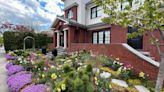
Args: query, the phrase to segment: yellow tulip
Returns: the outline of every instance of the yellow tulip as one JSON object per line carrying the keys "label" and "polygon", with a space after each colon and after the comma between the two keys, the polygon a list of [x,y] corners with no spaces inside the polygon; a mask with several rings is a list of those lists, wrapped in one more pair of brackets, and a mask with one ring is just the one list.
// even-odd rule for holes
{"label": "yellow tulip", "polygon": [[42,74],[42,78],[46,77],[44,76],[46,75]]}
{"label": "yellow tulip", "polygon": [[63,84],[62,83],[61,88],[63,91],[66,90],[66,86],[67,85]]}
{"label": "yellow tulip", "polygon": [[94,77],[95,81],[97,81],[97,77]]}
{"label": "yellow tulip", "polygon": [[140,72],[139,75],[140,76],[138,77],[145,78],[145,73],[144,72]]}
{"label": "yellow tulip", "polygon": [[59,88],[56,89],[58,90],[56,91],[61,92],[61,89]]}
{"label": "yellow tulip", "polygon": [[51,78],[55,80],[57,77],[57,76],[54,72],[51,76]]}

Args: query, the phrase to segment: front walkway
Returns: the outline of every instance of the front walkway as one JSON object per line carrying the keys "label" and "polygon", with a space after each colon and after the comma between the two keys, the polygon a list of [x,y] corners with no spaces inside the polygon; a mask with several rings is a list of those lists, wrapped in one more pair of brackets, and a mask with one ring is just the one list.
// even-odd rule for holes
{"label": "front walkway", "polygon": [[4,48],[0,47],[0,92],[9,92],[8,89],[6,82],[7,76],[7,72],[5,67],[7,62],[6,63],[5,54]]}

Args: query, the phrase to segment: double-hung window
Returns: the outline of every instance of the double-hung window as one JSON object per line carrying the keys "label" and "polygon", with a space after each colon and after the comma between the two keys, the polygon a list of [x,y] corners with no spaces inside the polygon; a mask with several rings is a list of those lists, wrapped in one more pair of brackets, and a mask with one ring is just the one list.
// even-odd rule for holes
{"label": "double-hung window", "polygon": [[98,36],[97,32],[94,32],[93,35],[93,44],[97,44],[98,40],[97,42],[97,36],[98,38],[97,34]]}
{"label": "double-hung window", "polygon": [[110,31],[100,31],[98,32],[93,32],[93,44],[110,44]]}
{"label": "double-hung window", "polygon": [[102,12],[102,10],[100,6],[96,6],[92,8],[91,9],[91,19],[93,19],[101,16]]}
{"label": "double-hung window", "polygon": [[69,19],[73,18],[73,14],[72,10],[68,10],[67,17]]}

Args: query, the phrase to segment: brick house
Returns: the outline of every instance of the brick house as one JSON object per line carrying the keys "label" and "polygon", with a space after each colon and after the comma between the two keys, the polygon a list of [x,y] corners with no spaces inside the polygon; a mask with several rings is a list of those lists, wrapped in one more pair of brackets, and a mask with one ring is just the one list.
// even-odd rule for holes
{"label": "brick house", "polygon": [[[78,51],[83,49],[90,50],[95,54],[104,55],[109,56],[115,58],[120,58],[120,61],[126,64],[131,64],[134,68],[134,72],[138,73],[142,71],[149,75],[149,79],[156,80],[156,76],[157,76],[160,58],[160,56],[155,45],[150,42],[151,35],[150,34],[152,33],[145,33],[143,36],[131,39],[127,39],[127,33],[135,32],[137,30],[131,27],[124,28],[120,26],[116,25],[112,25],[106,24],[101,21],[102,18],[106,16],[103,12],[102,8],[94,3],[90,0],[62,0],[65,4],[64,12],[65,12],[63,16],[57,16],[52,25],[51,28],[53,28],[54,34],[53,39],[54,37],[54,42],[53,44],[54,48],[63,48],[65,51],[70,52]],[[160,34],[158,31],[154,31],[154,35],[158,38],[160,39]],[[163,45],[162,44],[159,48],[164,49]],[[135,6],[136,9],[137,5],[132,5]],[[143,3],[142,1],[141,4]]]}

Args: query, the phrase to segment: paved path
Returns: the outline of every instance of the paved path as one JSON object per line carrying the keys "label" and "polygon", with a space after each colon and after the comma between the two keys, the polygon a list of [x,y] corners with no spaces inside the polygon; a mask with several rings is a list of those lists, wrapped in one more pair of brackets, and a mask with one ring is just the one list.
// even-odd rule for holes
{"label": "paved path", "polygon": [[0,92],[9,92],[8,89],[6,82],[7,77],[6,68],[5,70],[6,60],[4,56],[5,51],[4,50],[1,46],[0,48]]}

